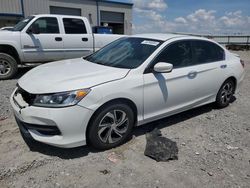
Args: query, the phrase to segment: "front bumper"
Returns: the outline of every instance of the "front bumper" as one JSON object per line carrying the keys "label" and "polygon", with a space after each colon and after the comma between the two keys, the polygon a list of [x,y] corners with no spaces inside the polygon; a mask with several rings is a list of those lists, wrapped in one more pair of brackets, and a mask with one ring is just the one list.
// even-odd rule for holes
{"label": "front bumper", "polygon": [[17,120],[19,127],[22,132],[29,133],[34,140],[51,145],[59,147],[68,148],[86,145],[86,131],[88,123],[93,113],[93,111],[78,105],[62,108],[48,108],[31,106],[27,105],[24,107],[22,107],[24,101],[18,101],[19,99],[14,98],[14,91],[10,99],[11,104],[14,110],[14,114]]}

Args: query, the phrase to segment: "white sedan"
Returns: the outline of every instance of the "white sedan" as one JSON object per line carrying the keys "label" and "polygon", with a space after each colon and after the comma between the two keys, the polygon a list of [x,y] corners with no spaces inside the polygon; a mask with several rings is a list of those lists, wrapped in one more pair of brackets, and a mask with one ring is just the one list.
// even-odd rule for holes
{"label": "white sedan", "polygon": [[145,34],[121,38],[93,54],[85,58],[65,60],[42,65],[31,70],[20,79],[10,99],[18,125],[25,140],[41,142],[60,147],[77,147],[87,143],[99,149],[108,149],[119,145],[125,142],[134,127],[193,108],[213,102],[220,108],[228,106],[234,94],[244,77],[244,62],[236,56],[215,42],[204,38],[178,35],[162,34]]}

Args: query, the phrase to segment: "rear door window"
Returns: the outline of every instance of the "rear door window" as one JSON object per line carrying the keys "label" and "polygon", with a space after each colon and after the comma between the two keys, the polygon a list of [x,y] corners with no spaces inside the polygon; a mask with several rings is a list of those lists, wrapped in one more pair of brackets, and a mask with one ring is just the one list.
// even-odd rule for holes
{"label": "rear door window", "polygon": [[154,61],[154,64],[160,62],[164,62],[173,64],[173,67],[176,68],[188,66],[191,66],[193,63],[192,58],[192,54],[191,45],[190,41],[179,41],[171,44],[158,55]]}
{"label": "rear door window", "polygon": [[67,34],[85,34],[87,33],[85,25],[83,21],[84,20],[73,18],[63,18],[63,22],[66,35]]}
{"label": "rear door window", "polygon": [[192,41],[193,51],[194,56],[194,60],[195,64],[200,64],[212,62],[220,61],[224,60],[224,51],[221,47],[214,43],[208,41],[194,40],[196,41]]}

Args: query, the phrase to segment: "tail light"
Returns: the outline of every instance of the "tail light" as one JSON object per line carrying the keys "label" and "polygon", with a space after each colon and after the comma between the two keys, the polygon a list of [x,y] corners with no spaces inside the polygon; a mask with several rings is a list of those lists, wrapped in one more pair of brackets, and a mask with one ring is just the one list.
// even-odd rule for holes
{"label": "tail light", "polygon": [[245,67],[245,64],[243,60],[240,60],[240,62],[243,68]]}

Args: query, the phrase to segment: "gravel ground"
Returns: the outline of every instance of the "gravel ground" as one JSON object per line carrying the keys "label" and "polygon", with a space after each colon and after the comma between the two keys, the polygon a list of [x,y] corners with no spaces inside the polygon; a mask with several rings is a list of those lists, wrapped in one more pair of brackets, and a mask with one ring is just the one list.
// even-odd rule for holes
{"label": "gravel ground", "polygon": [[[220,110],[214,109],[212,105],[208,105],[195,109],[136,128],[133,133],[134,137],[127,143],[117,148],[103,152],[99,152],[87,147],[81,147],[73,149],[60,149],[41,144],[31,151],[21,138],[19,131],[14,121],[9,102],[9,97],[16,84],[16,79],[5,81],[0,81],[0,185],[1,188],[6,187],[144,187],[250,187],[250,117],[249,108],[250,102],[249,98],[250,94],[250,64],[246,64],[246,76],[243,84],[240,89],[240,93],[236,94],[236,99],[229,107]],[[161,129],[163,135],[171,139],[176,142],[179,148],[179,159],[167,162],[157,162],[143,155],[146,143],[145,134],[154,127]],[[250,52],[235,52],[240,54],[244,60],[250,60]],[[18,78],[28,70],[27,68],[22,70],[17,77]]]}

